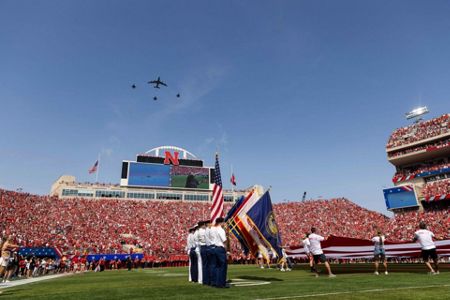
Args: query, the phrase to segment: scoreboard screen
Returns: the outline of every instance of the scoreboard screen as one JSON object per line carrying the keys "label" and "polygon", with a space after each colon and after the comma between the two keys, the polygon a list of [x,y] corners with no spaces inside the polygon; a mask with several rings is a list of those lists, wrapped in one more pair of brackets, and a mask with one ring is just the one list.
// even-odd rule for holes
{"label": "scoreboard screen", "polygon": [[162,187],[166,187],[170,186],[170,178],[169,174],[170,170],[170,166],[162,164],[154,164],[136,163],[130,162],[129,167],[128,184],[135,186],[147,186]]}
{"label": "scoreboard screen", "polygon": [[397,209],[402,208],[413,207],[418,206],[418,202],[415,194],[413,186],[400,186],[383,190],[386,205],[387,209]]}
{"label": "scoreboard screen", "polygon": [[171,166],[170,176],[171,182],[171,187],[190,188],[205,189],[209,189],[209,169],[200,167],[180,166]]}
{"label": "scoreboard screen", "polygon": [[128,186],[161,187],[187,188],[196,189],[209,189],[210,179],[210,169],[208,168],[191,166],[171,165],[134,162],[129,162],[128,171]]}

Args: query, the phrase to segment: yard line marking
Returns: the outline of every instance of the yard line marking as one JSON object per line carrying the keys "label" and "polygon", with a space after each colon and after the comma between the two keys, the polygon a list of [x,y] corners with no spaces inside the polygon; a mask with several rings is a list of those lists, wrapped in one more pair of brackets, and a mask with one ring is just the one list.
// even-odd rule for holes
{"label": "yard line marking", "polygon": [[237,284],[233,285],[236,287],[243,287],[250,286],[265,285],[270,284],[270,282],[266,282],[265,281],[261,282],[253,282],[249,283]]}
{"label": "yard line marking", "polygon": [[271,283],[272,282],[264,281],[252,280],[236,278],[237,279],[232,279],[231,283],[230,284],[236,287],[254,286],[261,285],[266,285]]}
{"label": "yard line marking", "polygon": [[65,274],[46,275],[42,277],[31,278],[14,280],[10,282],[6,283],[0,283],[0,289],[4,289],[8,288],[27,284],[35,282],[38,282],[46,280],[58,278],[66,276],[75,275],[72,273],[63,273]]}
{"label": "yard line marking", "polygon": [[379,292],[395,290],[419,289],[424,288],[445,287],[450,287],[450,284],[446,284],[444,285],[440,285],[418,286],[403,287],[395,288],[387,288],[381,289],[383,288],[365,290],[355,291],[332,292],[328,293],[312,294],[303,295],[291,296],[280,297],[270,298],[259,298],[255,300],[277,300],[286,299],[305,298],[322,296],[337,295],[345,294],[360,293],[375,292]]}
{"label": "yard line marking", "polygon": [[156,270],[144,270],[140,271],[140,272],[152,274],[157,274],[166,273],[166,271]]}
{"label": "yard line marking", "polygon": [[179,273],[167,273],[163,274],[159,274],[156,276],[169,277],[179,277],[186,276],[185,274]]}

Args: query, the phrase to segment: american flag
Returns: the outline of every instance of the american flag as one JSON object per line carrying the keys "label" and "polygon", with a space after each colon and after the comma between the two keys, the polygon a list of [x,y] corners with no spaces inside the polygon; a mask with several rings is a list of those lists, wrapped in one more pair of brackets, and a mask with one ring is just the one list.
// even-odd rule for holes
{"label": "american flag", "polygon": [[219,163],[218,154],[216,154],[215,161],[215,175],[214,179],[213,196],[213,201],[211,209],[211,223],[215,223],[216,219],[223,216],[223,208],[224,200],[223,196],[222,185],[220,169]]}
{"label": "american flag", "polygon": [[93,166],[88,170],[89,174],[95,173],[97,171],[98,163],[98,159]]}
{"label": "american flag", "polygon": [[233,173],[230,179],[231,184],[235,186],[236,186],[236,181],[234,173]]}
{"label": "american flag", "polygon": [[[327,257],[339,259],[348,259],[369,258],[373,257],[374,245],[372,241],[366,240],[342,237],[330,236],[328,239],[321,243],[322,248]],[[386,254],[386,257],[420,257],[421,253],[421,248],[419,244],[415,242],[391,242],[387,241],[384,246]],[[434,241],[439,256],[450,256],[450,239]],[[287,256],[295,258],[305,258],[306,256],[303,246],[295,246],[286,250]]]}

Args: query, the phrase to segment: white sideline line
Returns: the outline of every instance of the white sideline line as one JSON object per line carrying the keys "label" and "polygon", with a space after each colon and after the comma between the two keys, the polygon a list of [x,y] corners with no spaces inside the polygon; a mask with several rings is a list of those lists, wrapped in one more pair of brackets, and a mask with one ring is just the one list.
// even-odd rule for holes
{"label": "white sideline line", "polygon": [[73,275],[73,273],[64,273],[66,274],[62,274],[48,275],[44,276],[35,278],[23,279],[16,280],[6,283],[0,283],[0,290],[8,288],[27,284],[52,279],[58,278],[66,276]]}
{"label": "white sideline line", "polygon": [[443,287],[450,287],[450,284],[446,284],[444,285],[440,285],[418,286],[404,287],[394,288],[374,289],[366,290],[354,291],[332,292],[328,293],[312,294],[303,295],[291,296],[282,297],[268,298],[258,298],[255,300],[275,300],[286,299],[305,298],[323,296],[335,295],[348,294],[358,293],[377,292],[388,291],[397,290],[418,289],[426,288]]}

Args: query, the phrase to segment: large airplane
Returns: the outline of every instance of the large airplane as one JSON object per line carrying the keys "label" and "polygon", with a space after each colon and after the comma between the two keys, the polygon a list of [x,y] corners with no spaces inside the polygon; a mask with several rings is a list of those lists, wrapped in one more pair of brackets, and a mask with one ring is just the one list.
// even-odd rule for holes
{"label": "large airplane", "polygon": [[148,84],[154,84],[154,88],[160,88],[159,85],[162,85],[167,87],[167,84],[161,81],[159,76],[157,79],[158,80],[153,80],[148,82]]}

